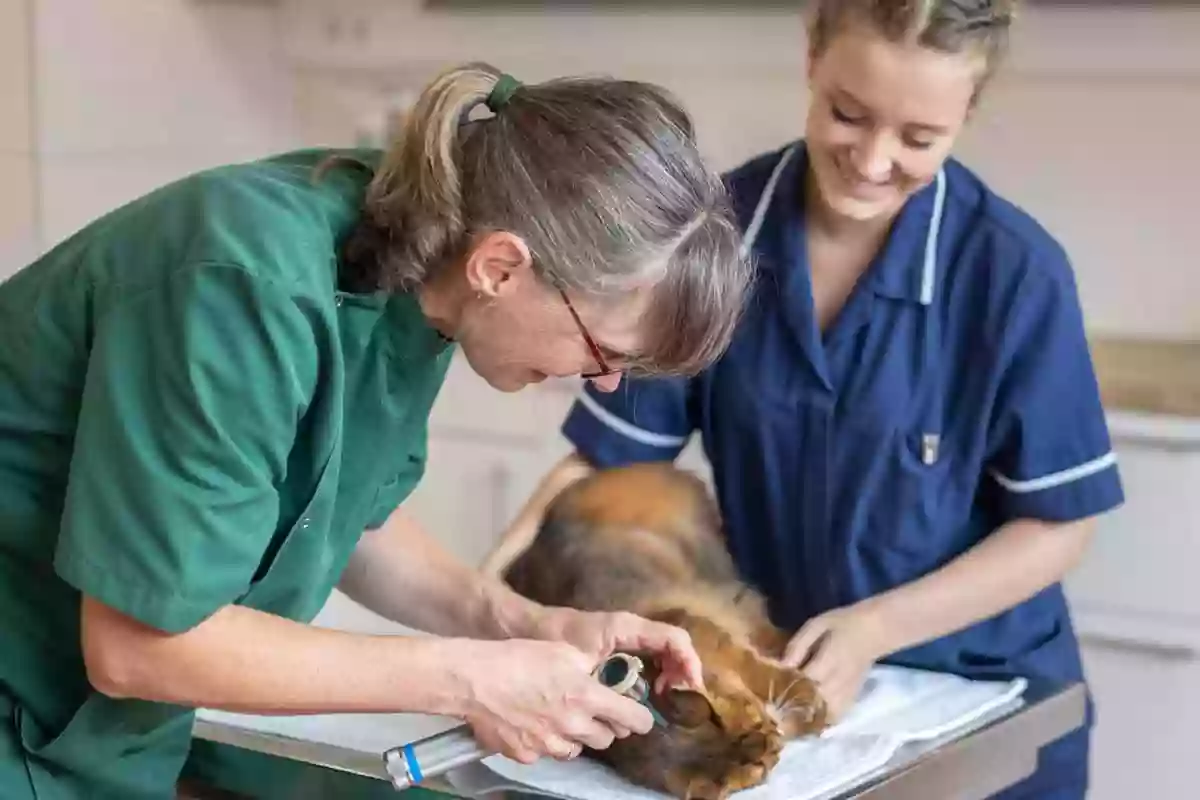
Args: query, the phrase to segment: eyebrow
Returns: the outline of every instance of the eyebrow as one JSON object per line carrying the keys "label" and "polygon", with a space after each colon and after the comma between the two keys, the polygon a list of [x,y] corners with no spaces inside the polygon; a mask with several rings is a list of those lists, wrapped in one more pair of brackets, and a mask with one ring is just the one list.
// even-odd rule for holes
{"label": "eyebrow", "polygon": [[[913,128],[939,134],[949,133],[950,127],[937,124],[914,122],[907,122],[904,127]],[[841,87],[835,87],[834,93],[841,96],[860,108],[869,110],[870,106],[859,99],[851,92]]]}

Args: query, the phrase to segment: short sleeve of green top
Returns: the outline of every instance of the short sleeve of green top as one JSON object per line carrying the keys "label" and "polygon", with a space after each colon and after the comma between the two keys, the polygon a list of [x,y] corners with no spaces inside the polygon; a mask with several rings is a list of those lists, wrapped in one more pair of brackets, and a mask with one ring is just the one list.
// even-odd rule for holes
{"label": "short sleeve of green top", "polygon": [[[424,467],[426,418],[445,373],[448,352],[421,315],[415,299],[351,294],[337,290],[335,249],[356,209],[356,191],[315,189],[295,176],[316,164],[302,161],[262,164],[207,179],[204,207],[211,215],[199,240],[188,239],[186,253],[157,274],[127,274],[115,263],[93,294],[96,310],[54,557],[54,569],[72,587],[144,623],[171,633],[189,629],[226,604],[240,602],[300,618],[318,610],[363,529],[378,524],[412,490]],[[91,233],[106,242],[118,234],[111,228]],[[282,557],[287,565],[270,574]]]}
{"label": "short sleeve of green top", "polygon": [[55,565],[61,576],[87,594],[143,622],[171,632],[189,627],[245,591],[280,519],[280,488],[287,473],[289,456],[319,378],[319,347],[314,338],[316,304],[235,265],[201,264],[177,270],[164,279],[115,303],[97,323],[82,400]]}

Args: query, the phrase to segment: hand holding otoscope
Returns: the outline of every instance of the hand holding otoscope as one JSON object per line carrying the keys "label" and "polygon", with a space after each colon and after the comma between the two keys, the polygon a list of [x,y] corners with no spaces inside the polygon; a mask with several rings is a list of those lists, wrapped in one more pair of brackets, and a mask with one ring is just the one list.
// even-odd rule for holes
{"label": "hand holding otoscope", "polygon": [[[387,750],[383,755],[386,770],[397,790],[406,789],[465,765],[476,762],[495,754],[483,748],[474,738],[468,725],[464,724],[438,734]],[[593,674],[603,685],[644,705],[655,718],[655,724],[662,725],[666,723],[650,703],[650,687],[643,674],[644,665],[638,657],[618,652],[611,656],[597,667]]]}

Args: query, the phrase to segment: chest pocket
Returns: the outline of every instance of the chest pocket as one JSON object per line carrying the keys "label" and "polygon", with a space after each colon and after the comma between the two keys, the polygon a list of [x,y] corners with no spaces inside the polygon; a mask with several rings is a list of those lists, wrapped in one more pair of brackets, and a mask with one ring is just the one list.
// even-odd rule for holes
{"label": "chest pocket", "polygon": [[928,554],[935,559],[941,552],[943,543],[953,525],[951,509],[955,492],[954,481],[956,456],[939,426],[922,425],[914,428],[898,428],[892,431],[890,441],[883,454],[884,474],[880,502],[874,506],[870,525],[875,532],[882,534],[882,540],[898,550],[914,554]]}
{"label": "chest pocket", "polygon": [[917,419],[859,420],[848,422],[837,435],[843,440],[835,449],[843,461],[837,465],[839,506],[851,510],[850,519],[842,521],[859,550],[869,554],[892,581],[910,580],[943,563],[955,549],[969,510],[969,473],[952,433],[941,420],[930,415],[917,415]]}

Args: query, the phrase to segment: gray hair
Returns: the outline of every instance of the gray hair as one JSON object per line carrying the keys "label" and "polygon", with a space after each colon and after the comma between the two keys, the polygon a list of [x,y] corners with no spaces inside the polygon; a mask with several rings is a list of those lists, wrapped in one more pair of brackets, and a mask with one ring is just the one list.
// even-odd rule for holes
{"label": "gray hair", "polygon": [[343,256],[377,288],[401,292],[423,284],[436,270],[464,255],[474,235],[500,229],[521,236],[529,247],[538,276],[551,285],[579,293],[599,303],[620,299],[634,289],[650,288],[649,304],[642,319],[644,348],[627,367],[634,373],[693,374],[713,362],[728,346],[754,275],[749,260],[740,252],[741,236],[720,177],[708,168],[698,151],[690,118],[663,88],[642,82],[597,78],[563,78],[517,88],[491,118],[470,120],[472,112],[486,102],[502,73],[488,64],[474,63],[442,72],[421,94],[368,187],[361,221]]}
{"label": "gray hair", "polygon": [[986,66],[976,96],[994,73],[1007,50],[1010,29],[1016,16],[1019,0],[819,0],[814,5],[809,28],[810,48],[819,54],[848,22],[866,22],[891,41],[916,43],[927,48],[950,54],[973,52],[983,55]]}

